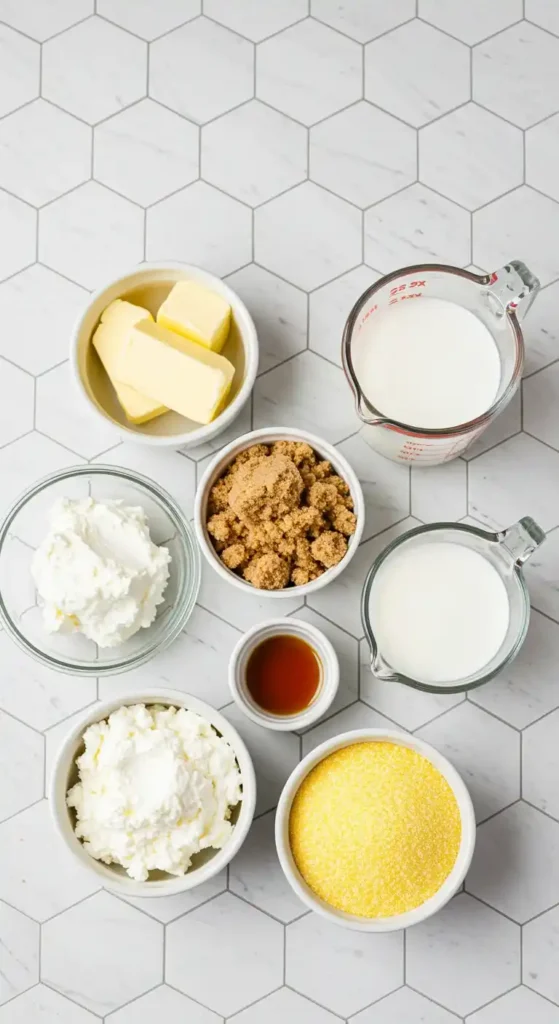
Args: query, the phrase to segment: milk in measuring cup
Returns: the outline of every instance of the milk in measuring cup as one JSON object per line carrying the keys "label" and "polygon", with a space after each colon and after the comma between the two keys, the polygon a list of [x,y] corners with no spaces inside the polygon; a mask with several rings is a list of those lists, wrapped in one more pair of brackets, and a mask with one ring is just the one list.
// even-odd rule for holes
{"label": "milk in measuring cup", "polygon": [[393,670],[412,679],[431,684],[452,684],[479,672],[493,659],[506,637],[510,615],[509,601],[506,588],[498,572],[486,558],[475,550],[457,543],[434,541],[415,546],[404,544],[387,557],[375,576],[369,598],[369,616],[379,652]]}
{"label": "milk in measuring cup", "polygon": [[375,313],[362,328],[355,346],[354,367],[361,389],[372,406],[389,419],[420,428],[441,429],[458,426],[477,418],[492,406],[500,384],[501,368],[499,353],[492,335],[485,325],[468,309],[444,299],[422,296],[420,301],[397,303]]}

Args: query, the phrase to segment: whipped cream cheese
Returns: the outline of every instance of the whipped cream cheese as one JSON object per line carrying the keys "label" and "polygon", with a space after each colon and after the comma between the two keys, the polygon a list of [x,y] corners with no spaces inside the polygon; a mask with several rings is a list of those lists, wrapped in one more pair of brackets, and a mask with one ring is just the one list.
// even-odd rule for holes
{"label": "whipped cream cheese", "polygon": [[84,734],[85,751],[77,760],[80,781],[68,792],[67,803],[77,811],[76,833],[91,856],[106,863],[120,863],[133,879],[146,880],[150,871],[157,869],[175,875],[185,874],[195,854],[208,847],[221,849],[231,834],[230,811],[241,799],[241,777],[233,749],[200,715],[183,708],[138,705],[119,708],[103,721],[90,726]]}
{"label": "whipped cream cheese", "polygon": [[167,548],[156,546],[151,539],[145,513],[141,507],[127,506],[120,500],[96,501],[90,497],[76,500],[64,498],[56,502],[50,513],[50,530],[33,557],[31,571],[43,608],[44,625],[48,632],[80,632],[103,648],[117,646],[154,621],[157,605],[161,603],[169,575],[170,556]]}

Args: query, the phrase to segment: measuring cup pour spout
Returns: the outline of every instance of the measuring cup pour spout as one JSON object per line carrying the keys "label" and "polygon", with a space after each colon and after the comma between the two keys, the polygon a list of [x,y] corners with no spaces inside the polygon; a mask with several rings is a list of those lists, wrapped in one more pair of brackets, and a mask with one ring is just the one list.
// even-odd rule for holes
{"label": "measuring cup pour spout", "polygon": [[531,517],[523,517],[515,524],[497,535],[498,541],[511,557],[516,566],[522,566],[527,559],[533,554],[546,538],[546,534]]}
{"label": "measuring cup pour spout", "polygon": [[371,658],[371,668],[375,677],[386,681],[398,681],[399,678],[392,668],[384,659],[378,650],[375,650]]}

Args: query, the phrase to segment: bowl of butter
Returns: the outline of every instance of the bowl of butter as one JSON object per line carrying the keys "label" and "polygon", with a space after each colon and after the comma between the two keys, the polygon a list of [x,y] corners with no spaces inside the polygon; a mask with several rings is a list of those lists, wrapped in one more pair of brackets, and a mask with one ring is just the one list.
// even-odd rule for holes
{"label": "bowl of butter", "polygon": [[245,305],[223,281],[198,267],[178,264],[145,264],[96,291],[76,324],[72,337],[70,358],[78,388],[95,415],[114,424],[115,430],[124,439],[154,446],[194,447],[207,443],[225,430],[235,420],[251,393],[258,367],[258,344],[255,326]]}

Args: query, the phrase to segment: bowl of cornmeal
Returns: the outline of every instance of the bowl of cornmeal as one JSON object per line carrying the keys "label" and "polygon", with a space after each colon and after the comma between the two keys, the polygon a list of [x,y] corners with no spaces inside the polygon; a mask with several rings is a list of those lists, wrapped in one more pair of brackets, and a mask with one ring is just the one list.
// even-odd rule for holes
{"label": "bowl of cornmeal", "polygon": [[282,791],[276,815],[276,846],[281,866],[293,890],[308,907],[337,924],[359,931],[382,932],[403,929],[426,919],[444,906],[460,887],[471,863],[475,842],[475,818],[471,798],[457,770],[434,748],[413,736],[395,731],[367,729],[348,732],[330,739],[310,752],[294,770]]}

